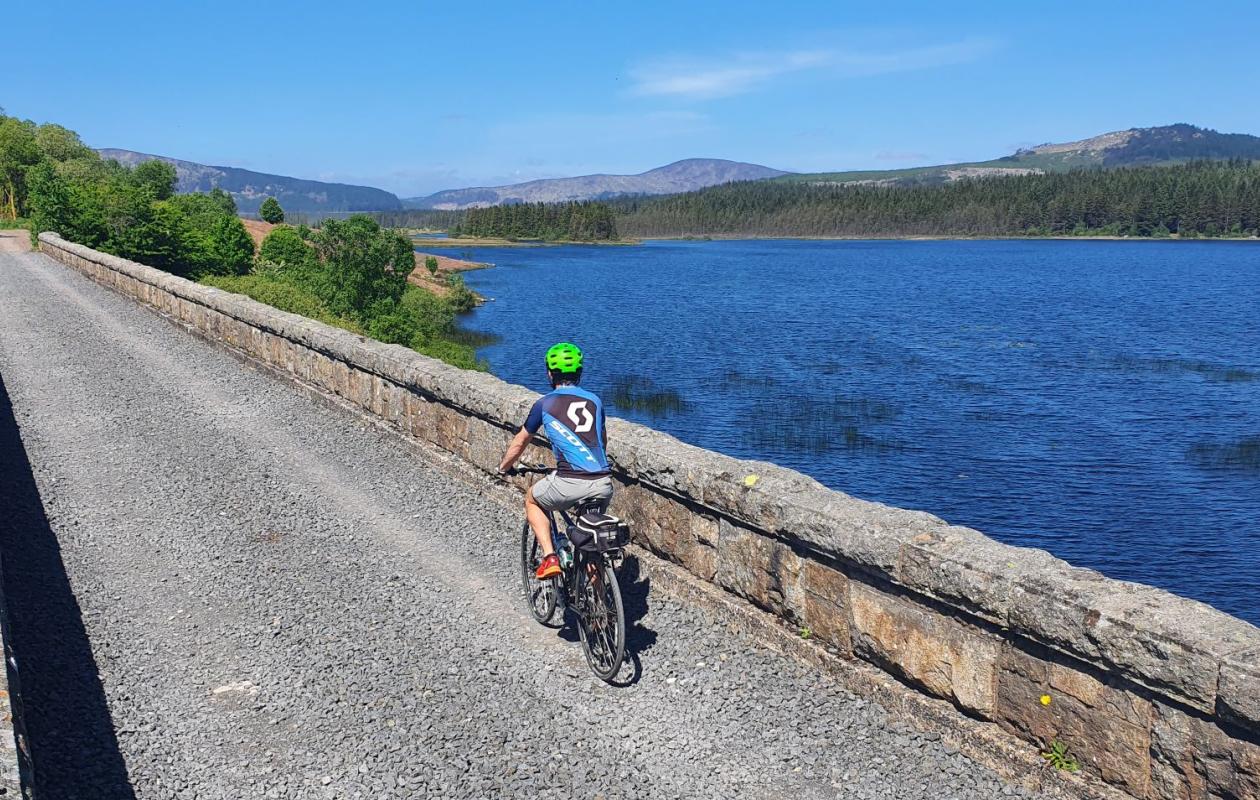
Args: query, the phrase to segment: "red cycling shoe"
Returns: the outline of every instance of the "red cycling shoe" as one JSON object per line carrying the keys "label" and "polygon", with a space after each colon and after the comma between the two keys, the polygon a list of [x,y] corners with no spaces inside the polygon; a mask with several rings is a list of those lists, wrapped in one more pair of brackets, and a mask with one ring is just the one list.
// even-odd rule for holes
{"label": "red cycling shoe", "polygon": [[557,554],[553,553],[544,557],[536,570],[535,575],[538,580],[546,580],[560,575],[562,571]]}

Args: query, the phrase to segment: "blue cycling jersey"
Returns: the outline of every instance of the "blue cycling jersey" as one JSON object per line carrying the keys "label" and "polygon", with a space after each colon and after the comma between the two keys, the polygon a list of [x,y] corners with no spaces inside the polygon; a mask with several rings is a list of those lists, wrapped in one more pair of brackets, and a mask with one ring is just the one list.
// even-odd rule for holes
{"label": "blue cycling jersey", "polygon": [[561,385],[538,400],[531,409],[523,427],[532,435],[543,429],[551,445],[557,461],[557,474],[564,477],[593,478],[610,475],[606,453],[605,417],[602,402],[595,394],[573,385]]}

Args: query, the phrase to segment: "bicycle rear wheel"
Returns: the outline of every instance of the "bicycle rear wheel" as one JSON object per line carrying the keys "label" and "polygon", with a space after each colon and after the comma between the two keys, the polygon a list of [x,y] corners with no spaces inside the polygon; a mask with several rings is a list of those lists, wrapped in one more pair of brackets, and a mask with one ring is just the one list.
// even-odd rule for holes
{"label": "bicycle rear wheel", "polygon": [[536,570],[542,559],[541,550],[528,523],[523,526],[521,538],[521,558],[522,584],[527,605],[533,617],[540,623],[547,624],[554,614],[556,607],[556,594],[555,579],[540,580],[536,579]]}
{"label": "bicycle rear wheel", "polygon": [[579,631],[589,665],[593,673],[603,681],[610,682],[619,673],[625,654],[625,616],[619,584],[611,564],[601,556],[597,560],[578,565],[587,574],[583,580],[583,608],[579,618]]}

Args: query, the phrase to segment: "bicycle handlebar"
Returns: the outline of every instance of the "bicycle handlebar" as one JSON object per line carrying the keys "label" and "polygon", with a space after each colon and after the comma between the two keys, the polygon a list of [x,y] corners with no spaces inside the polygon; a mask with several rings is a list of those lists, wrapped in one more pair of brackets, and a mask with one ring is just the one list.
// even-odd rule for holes
{"label": "bicycle handlebar", "polygon": [[547,474],[553,471],[553,468],[541,464],[535,465],[518,465],[507,471],[505,474],[510,476],[517,475],[540,474]]}

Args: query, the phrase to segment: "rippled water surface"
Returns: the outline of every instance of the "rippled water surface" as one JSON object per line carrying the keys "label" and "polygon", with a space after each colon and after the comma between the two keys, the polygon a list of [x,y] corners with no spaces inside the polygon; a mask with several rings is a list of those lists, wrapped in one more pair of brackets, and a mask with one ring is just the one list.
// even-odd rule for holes
{"label": "rippled water surface", "polygon": [[494,301],[475,311],[467,326],[503,337],[482,351],[497,376],[545,391],[541,352],[554,340],[576,340],[588,353],[587,386],[605,395],[612,413],[636,419],[703,447],[784,464],[850,494],[936,514],[1013,544],[1039,547],[1114,577],[1155,584],[1260,623],[1260,245],[1253,243],[994,241],[854,242],[736,241],[732,242],[652,242],[640,247],[570,247],[471,250],[470,255],[497,268],[467,274],[468,284]]}

